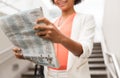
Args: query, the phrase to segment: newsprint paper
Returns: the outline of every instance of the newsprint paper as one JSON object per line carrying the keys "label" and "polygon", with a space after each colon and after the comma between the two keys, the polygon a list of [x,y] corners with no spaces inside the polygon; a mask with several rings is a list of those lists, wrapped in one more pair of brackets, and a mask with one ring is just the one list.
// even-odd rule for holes
{"label": "newsprint paper", "polygon": [[35,26],[35,20],[38,18],[43,17],[43,13],[42,8],[37,8],[35,9],[29,10],[19,13],[11,15],[5,16],[0,18],[0,26],[3,31],[8,38],[16,47],[20,47],[22,50],[22,52],[25,58],[33,61],[33,62],[38,64],[47,66],[52,67],[59,67],[58,61],[57,61],[55,53],[54,47],[52,42],[41,38],[35,35],[35,32],[37,32],[33,30],[33,26]]}

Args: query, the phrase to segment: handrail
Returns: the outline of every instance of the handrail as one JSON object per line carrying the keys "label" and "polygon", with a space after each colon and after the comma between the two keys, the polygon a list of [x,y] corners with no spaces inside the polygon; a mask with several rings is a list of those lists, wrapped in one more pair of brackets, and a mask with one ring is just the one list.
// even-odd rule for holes
{"label": "handrail", "polygon": [[[100,31],[101,39],[102,48],[105,62],[109,71],[113,77],[114,78],[120,78],[120,69],[118,65],[119,65],[116,58],[114,54],[109,52],[108,50],[108,46],[107,48],[106,44],[103,31],[102,32],[102,28]],[[108,60],[107,61],[108,57],[111,57],[113,62],[114,68],[115,68],[114,71],[115,69],[115,73],[110,66],[108,64],[109,63]],[[109,59],[109,60],[110,60],[111,59]],[[107,62],[108,62],[108,63],[107,63]]]}
{"label": "handrail", "polygon": [[[112,58],[112,61],[115,69],[115,73],[110,66],[107,67],[109,71],[113,77],[114,78],[120,78],[120,68],[119,68],[117,60],[114,54],[112,53],[105,52],[105,53],[107,56]],[[116,75],[117,75],[117,76],[116,77]]]}

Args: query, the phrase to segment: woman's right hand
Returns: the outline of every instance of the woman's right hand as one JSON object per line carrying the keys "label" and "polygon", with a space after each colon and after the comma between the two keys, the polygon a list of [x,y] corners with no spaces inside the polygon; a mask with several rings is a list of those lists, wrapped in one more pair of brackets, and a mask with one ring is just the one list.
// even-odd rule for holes
{"label": "woman's right hand", "polygon": [[16,58],[20,59],[24,59],[24,56],[23,56],[21,48],[16,47],[12,49],[16,57]]}

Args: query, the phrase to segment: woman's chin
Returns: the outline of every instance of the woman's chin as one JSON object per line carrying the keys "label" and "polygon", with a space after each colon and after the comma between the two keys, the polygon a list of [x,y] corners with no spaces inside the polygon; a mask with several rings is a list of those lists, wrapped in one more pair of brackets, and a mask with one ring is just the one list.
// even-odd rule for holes
{"label": "woman's chin", "polygon": [[58,7],[63,11],[69,10],[65,7],[65,6],[63,7]]}

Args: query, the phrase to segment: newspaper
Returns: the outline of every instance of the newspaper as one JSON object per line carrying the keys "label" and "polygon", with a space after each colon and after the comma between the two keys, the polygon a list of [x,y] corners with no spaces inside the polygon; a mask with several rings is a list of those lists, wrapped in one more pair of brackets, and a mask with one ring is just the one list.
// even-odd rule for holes
{"label": "newspaper", "polygon": [[37,8],[35,9],[29,10],[19,13],[11,15],[10,15],[3,17],[0,18],[0,26],[3,31],[10,41],[16,46],[21,48],[22,50],[22,52],[25,58],[33,61],[33,62],[38,64],[47,66],[52,67],[59,67],[58,61],[57,61],[55,52],[53,44],[51,41],[43,39],[35,35],[35,31],[33,30],[33,26],[35,26],[35,20],[38,18],[43,17],[43,13],[42,8]]}

